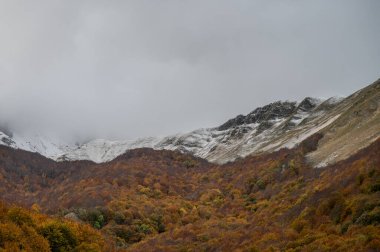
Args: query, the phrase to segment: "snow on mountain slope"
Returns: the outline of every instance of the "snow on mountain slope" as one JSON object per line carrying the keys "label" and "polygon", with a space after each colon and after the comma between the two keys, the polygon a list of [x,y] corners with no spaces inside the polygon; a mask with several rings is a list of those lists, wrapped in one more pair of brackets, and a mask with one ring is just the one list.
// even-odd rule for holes
{"label": "snow on mountain slope", "polygon": [[112,141],[101,139],[96,139],[82,145],[74,147],[70,147],[66,149],[65,153],[58,156],[54,156],[53,159],[60,161],[69,160],[90,160],[99,163],[109,161],[124,153],[129,149],[133,149],[145,147],[154,148],[155,144],[159,141],[158,138],[145,138],[134,141]]}
{"label": "snow on mountain slope", "polygon": [[51,158],[57,157],[63,155],[67,150],[69,148],[68,145],[62,144],[56,144],[60,141],[54,140],[45,136],[34,134],[29,136],[16,134],[6,134],[0,131],[0,144],[8,146],[16,149],[20,149],[32,152],[36,152],[44,156]]}
{"label": "snow on mountain slope", "polygon": [[200,129],[187,133],[164,137],[156,137],[144,138],[133,141],[112,141],[97,139],[76,147],[67,149],[63,155],[51,157],[57,160],[91,160],[95,162],[102,162],[109,161],[122,154],[129,149],[148,147],[156,149],[160,149],[175,150],[188,153],[207,159],[212,162],[223,163],[254,153],[259,153],[265,151],[272,151],[284,147],[292,147],[303,140],[308,136],[326,126],[334,120],[325,115],[335,105],[330,101],[324,103],[321,99],[307,98],[300,103],[292,102],[277,102],[258,108],[246,116],[240,115],[235,118],[216,128]]}
{"label": "snow on mountain slope", "polygon": [[0,132],[0,143],[11,147],[39,153],[45,156],[59,161],[70,160],[91,160],[98,163],[109,161],[131,149],[146,147],[157,149],[177,150],[207,159],[212,162],[223,163],[254,153],[276,150],[282,147],[292,147],[303,140],[312,133],[331,122],[326,114],[336,105],[330,101],[323,102],[319,99],[307,98],[300,103],[292,102],[275,102],[257,109],[245,116],[240,115],[215,128],[199,129],[188,133],[162,137],[153,137],[143,138],[133,141],[112,141],[100,139],[93,140],[81,145],[73,145],[63,144],[46,137],[35,135],[31,137],[20,136],[16,134],[12,136]]}
{"label": "snow on mountain slope", "polygon": [[[310,162],[316,166],[321,166],[348,156],[380,136],[379,88],[380,82],[378,81],[368,87],[344,99],[335,97],[325,100],[306,97],[301,103],[287,101],[283,102],[278,101],[256,109],[247,115],[240,115],[215,128],[200,129],[187,133],[163,137],[153,137],[143,138],[133,141],[112,141],[100,139],[93,140],[82,145],[68,144],[63,144],[50,138],[37,136],[29,137],[7,134],[0,131],[0,144],[35,152],[59,161],[70,160],[91,160],[98,163],[109,161],[131,149],[146,147],[157,149],[175,150],[192,154],[216,163],[225,163],[248,155],[274,151],[285,147],[290,149],[314,133],[321,132],[326,135],[321,141],[321,147],[309,156]],[[351,132],[355,133],[358,137],[351,139]],[[360,112],[363,116],[357,116]]]}

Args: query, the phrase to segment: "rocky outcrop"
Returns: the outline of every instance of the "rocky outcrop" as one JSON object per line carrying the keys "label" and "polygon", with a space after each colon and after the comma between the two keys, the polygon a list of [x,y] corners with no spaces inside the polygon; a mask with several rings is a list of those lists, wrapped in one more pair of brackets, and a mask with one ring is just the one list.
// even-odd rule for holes
{"label": "rocky outcrop", "polygon": [[244,124],[261,123],[266,122],[262,127],[266,128],[265,127],[269,121],[279,119],[285,118],[293,114],[296,108],[296,102],[284,102],[278,101],[268,105],[258,108],[253,111],[246,116],[242,115],[236,116],[238,117],[229,120],[217,128],[221,131],[229,129],[233,127],[239,126]]}
{"label": "rocky outcrop", "polygon": [[307,97],[298,105],[297,110],[299,111],[308,112],[315,108],[316,107],[321,103],[321,101],[320,99],[310,98],[312,97]]}

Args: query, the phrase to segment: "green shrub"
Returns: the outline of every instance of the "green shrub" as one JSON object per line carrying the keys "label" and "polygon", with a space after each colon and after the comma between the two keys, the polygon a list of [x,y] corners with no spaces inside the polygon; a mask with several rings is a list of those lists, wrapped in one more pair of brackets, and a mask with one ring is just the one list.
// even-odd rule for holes
{"label": "green shrub", "polygon": [[245,198],[245,206],[247,206],[252,205],[257,203],[257,201],[255,197],[246,195]]}
{"label": "green shrub", "polygon": [[266,184],[263,180],[259,179],[256,183],[257,187],[261,190],[264,190],[266,188]]}
{"label": "green shrub", "polygon": [[131,227],[120,226],[115,228],[114,227],[113,231],[115,235],[123,240],[127,243],[132,244],[130,243],[135,243],[141,241],[142,237],[138,232]]}
{"label": "green shrub", "polygon": [[103,227],[106,223],[106,220],[102,212],[98,209],[92,209],[88,210],[82,209],[79,212],[79,218],[84,221],[89,223],[95,228],[99,229]]}
{"label": "green shrub", "polygon": [[337,194],[324,201],[320,202],[317,212],[320,215],[329,215],[332,221],[336,222],[334,223],[339,223],[343,220],[345,211],[347,206],[345,200],[340,194]]}
{"label": "green shrub", "polygon": [[75,235],[74,234],[66,224],[57,222],[54,222],[44,226],[40,229],[39,233],[46,238],[49,242],[52,252],[58,252],[73,251],[76,246],[78,245],[78,241]]}
{"label": "green shrub", "polygon": [[158,233],[162,233],[165,232],[166,227],[165,226],[163,222],[163,217],[160,215],[155,215],[150,219],[152,219],[156,226],[156,229]]}
{"label": "green shrub", "polygon": [[24,209],[15,207],[16,208],[11,208],[8,212],[7,217],[14,223],[20,226],[24,224],[28,225],[29,226],[35,226],[34,222],[29,213],[25,210]]}
{"label": "green shrub", "polygon": [[246,183],[246,193],[248,194],[253,193],[259,190],[264,190],[266,188],[266,184],[264,180],[259,178],[250,178]]}
{"label": "green shrub", "polygon": [[373,210],[376,206],[380,206],[380,202],[376,201],[371,201],[367,202],[367,201],[363,199],[355,202],[354,206],[353,217],[352,222],[354,223],[365,213],[367,213]]}
{"label": "green shrub", "polygon": [[144,234],[148,234],[152,233],[152,227],[146,224],[141,224],[138,228],[138,230],[139,232]]}

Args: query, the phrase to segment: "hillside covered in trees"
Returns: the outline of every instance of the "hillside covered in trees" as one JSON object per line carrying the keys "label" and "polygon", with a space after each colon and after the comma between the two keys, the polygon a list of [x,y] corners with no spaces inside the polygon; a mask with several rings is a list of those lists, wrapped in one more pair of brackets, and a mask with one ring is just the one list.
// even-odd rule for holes
{"label": "hillside covered in trees", "polygon": [[132,150],[108,163],[100,164],[85,161],[67,162],[55,162],[39,155],[6,147],[0,147],[0,192],[2,201],[24,207],[2,205],[0,221],[0,247],[5,251],[50,251],[92,251],[379,251],[380,244],[380,140],[345,160],[324,168],[311,168],[306,159],[306,154],[315,149],[322,135],[316,133],[294,149],[283,149],[274,153],[252,156],[223,165],[211,164],[204,160],[177,152],[146,149]]}
{"label": "hillside covered in trees", "polygon": [[104,251],[109,250],[100,232],[87,225],[60,218],[52,218],[39,213],[40,209],[37,205],[33,205],[32,210],[28,210],[14,206],[8,206],[0,201],[0,251],[38,251],[42,252],[55,251]]}
{"label": "hillside covered in trees", "polygon": [[0,0],[0,252],[380,252],[380,0],[354,1],[232,0],[72,1],[30,1]]}

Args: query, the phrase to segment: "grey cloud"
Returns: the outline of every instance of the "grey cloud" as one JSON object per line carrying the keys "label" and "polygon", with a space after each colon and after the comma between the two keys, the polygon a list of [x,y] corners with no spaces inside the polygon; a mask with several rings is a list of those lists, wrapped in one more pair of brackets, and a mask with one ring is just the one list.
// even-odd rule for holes
{"label": "grey cloud", "polygon": [[237,0],[194,0],[190,1],[160,0],[113,1],[3,0],[0,4],[0,122],[22,131],[51,131],[63,136],[126,138],[173,133],[202,127],[215,126],[240,113],[248,113],[256,107],[278,99],[300,100],[305,96],[327,97],[334,95],[346,95],[378,78],[380,62],[380,35],[378,31],[380,2],[376,0],[343,0],[329,1],[265,0],[259,1]]}

